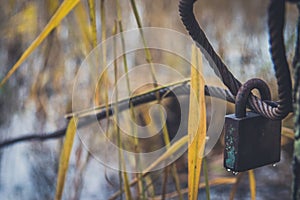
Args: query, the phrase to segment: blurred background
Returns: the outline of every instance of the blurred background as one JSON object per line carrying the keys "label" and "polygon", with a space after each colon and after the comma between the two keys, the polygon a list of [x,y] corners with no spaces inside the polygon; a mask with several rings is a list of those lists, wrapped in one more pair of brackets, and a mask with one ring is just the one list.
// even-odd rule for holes
{"label": "blurred background", "polygon": [[[63,115],[72,111],[72,95],[75,76],[83,60],[93,48],[88,5],[87,1],[82,0],[75,8],[32,54],[0,90],[0,141],[32,133],[48,133],[64,127],[68,124]],[[267,25],[267,13],[268,1],[264,0],[241,1],[235,0],[220,1],[216,0],[197,2],[195,8],[196,15],[213,46],[229,67],[233,74],[242,82],[255,77],[263,78],[271,86],[273,99],[276,99],[277,88],[269,52]],[[0,199],[54,199],[59,156],[62,145],[63,139],[55,139],[42,142],[26,142],[0,149]],[[62,1],[56,0],[13,0],[7,1],[1,0],[0,15],[0,78],[2,79],[26,49],[43,29]],[[107,199],[119,189],[118,172],[104,167],[91,157],[76,137],[64,192],[64,199]],[[257,199],[285,199],[290,198],[292,174],[291,168],[292,140],[287,137],[282,136],[282,160],[275,166],[268,166],[255,170],[257,189]],[[135,0],[143,27],[159,27],[172,29],[186,34],[178,13],[178,1],[170,0]],[[101,23],[101,10],[100,1],[96,1],[96,20],[98,43],[106,34],[106,38],[112,36],[114,23],[117,18],[117,6],[115,1],[111,0],[101,1],[105,7],[105,24]],[[220,177],[236,177],[223,168],[222,142],[220,141],[207,157],[209,178]],[[287,5],[285,40],[288,60],[291,64],[294,51],[297,12],[294,6]],[[121,0],[120,4],[122,15],[123,30],[129,30],[137,28],[136,20],[129,0]],[[229,199],[234,184],[222,184],[211,188],[211,199]],[[247,173],[237,185],[236,199],[250,199]],[[292,115],[283,122],[284,130],[288,132],[292,130]],[[183,189],[187,178],[183,169],[179,176]],[[145,55],[141,53],[134,57],[132,63],[140,63]],[[189,69],[178,69],[189,78]],[[205,198],[205,190],[200,190],[200,199]],[[155,196],[160,194],[161,190],[154,188]],[[169,192],[175,191],[174,186],[170,183]],[[228,112],[233,110],[229,105]],[[155,172],[159,175],[163,172]],[[184,158],[181,163],[185,164]]]}

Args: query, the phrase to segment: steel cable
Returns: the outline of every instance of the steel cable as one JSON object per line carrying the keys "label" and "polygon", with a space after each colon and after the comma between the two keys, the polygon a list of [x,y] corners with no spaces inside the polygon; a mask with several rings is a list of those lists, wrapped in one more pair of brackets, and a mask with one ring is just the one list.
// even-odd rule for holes
{"label": "steel cable", "polygon": [[[160,99],[164,99],[170,97],[176,97],[182,95],[188,95],[190,92],[190,86],[187,82],[182,84],[169,87],[163,87],[144,94],[138,95],[134,97],[125,99],[117,102],[119,112],[129,109],[131,105],[135,107],[143,104],[151,102],[157,100],[157,93]],[[230,92],[230,91],[222,88],[211,86],[205,85],[205,95],[220,99],[225,100],[232,103],[235,103],[235,98]],[[98,110],[94,110],[92,113],[88,114],[85,113],[77,115],[76,113],[67,115],[67,120],[74,116],[79,118],[83,117],[94,116],[99,120],[101,120],[108,116],[112,116],[114,113],[114,109],[115,103],[113,103],[108,105],[107,109],[104,105]]]}
{"label": "steel cable", "polygon": [[[142,94],[135,97],[126,99],[119,102],[117,102],[119,112],[123,111],[130,108],[130,105],[136,106],[147,103],[157,100],[157,91],[160,96],[160,98],[164,99],[170,97],[174,97],[182,95],[188,95],[190,92],[190,86],[186,81],[185,83],[171,87],[164,87],[153,91],[149,93]],[[7,139],[4,141],[0,142],[0,149],[20,142],[27,141],[31,140],[42,141],[49,139],[54,139],[59,138],[65,136],[67,128],[66,127],[59,130],[49,133],[36,133],[30,134],[16,138]],[[78,122],[77,127],[78,128],[86,126],[96,122],[95,118],[99,121],[104,119],[108,116],[112,116],[114,113],[114,107],[115,103],[113,103],[108,105],[108,111],[105,106],[99,110],[86,115],[78,115],[74,114],[75,116],[81,118],[85,118]],[[231,94],[229,90],[224,89],[217,87],[209,86],[205,86],[205,95],[225,100],[229,102],[234,103],[236,98]],[[71,115],[66,117],[69,119],[73,116]]]}

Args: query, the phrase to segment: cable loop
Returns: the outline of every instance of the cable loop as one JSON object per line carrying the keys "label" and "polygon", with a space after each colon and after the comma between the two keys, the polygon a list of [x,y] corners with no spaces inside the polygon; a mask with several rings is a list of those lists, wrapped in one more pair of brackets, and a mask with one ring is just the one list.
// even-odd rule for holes
{"label": "cable loop", "polygon": [[266,100],[271,100],[271,95],[270,90],[268,86],[264,81],[260,79],[255,78],[249,80],[242,85],[239,90],[236,97],[235,108],[235,114],[237,118],[245,117],[246,115],[246,105],[248,100],[249,102],[249,98],[248,98],[251,93],[251,90],[255,89],[255,88],[259,90],[261,96],[261,100],[265,101]]}

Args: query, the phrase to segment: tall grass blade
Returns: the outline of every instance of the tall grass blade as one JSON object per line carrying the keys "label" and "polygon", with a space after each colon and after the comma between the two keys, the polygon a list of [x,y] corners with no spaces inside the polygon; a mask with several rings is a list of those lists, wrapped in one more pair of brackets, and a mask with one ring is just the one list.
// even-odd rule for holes
{"label": "tall grass blade", "polygon": [[[158,85],[155,69],[153,64],[152,59],[151,53],[149,49],[142,29],[141,30],[142,26],[140,15],[139,15],[135,0],[130,0],[130,1],[134,14],[137,24],[138,28],[140,29],[140,33],[142,38],[145,51],[146,57],[147,62],[150,64],[150,70],[153,83],[154,87],[157,87]],[[162,128],[164,140],[167,148],[171,145],[170,144],[168,130],[163,120],[163,113],[164,112],[160,111],[160,116],[161,122],[163,125],[163,130]],[[182,199],[182,195],[180,193],[180,185],[178,176],[176,168],[176,166],[172,166],[172,170],[171,171],[173,178],[175,182],[176,189],[179,193],[180,199]],[[157,92],[157,96],[158,104],[160,101],[159,94]]]}
{"label": "tall grass blade", "polygon": [[[159,158],[143,171],[142,176],[143,177],[147,176],[151,170],[152,170],[161,163],[171,156],[181,148],[188,143],[188,136],[185,136],[183,137],[177,141],[172,145],[170,147],[166,152],[162,154]],[[123,188],[112,195],[109,199],[111,200],[115,199],[122,194],[123,190]],[[135,185],[138,181],[138,179],[136,177],[135,179],[131,181],[130,186],[131,186]],[[178,194],[176,190],[177,196]]]}
{"label": "tall grass blade", "polygon": [[178,200],[179,198],[179,200],[183,200],[183,196],[181,192],[180,180],[178,174],[177,169],[175,163],[173,163],[171,167],[171,173],[172,173],[175,184],[175,187],[177,192],[179,196]]}
{"label": "tall grass blade", "polygon": [[[123,30],[122,16],[120,3],[119,0],[116,0],[117,9],[117,13],[118,23],[120,31],[122,47],[122,52],[127,52],[126,51],[126,45]],[[125,53],[123,54],[123,58],[124,70],[125,75],[127,88],[128,92],[128,96],[131,96],[132,94],[132,90],[130,84],[128,69],[128,66],[127,57]],[[131,129],[132,133],[133,131],[134,138],[135,152],[137,152],[139,151],[138,146],[138,141],[137,130],[133,123],[133,122],[130,123]],[[136,117],[134,112],[134,108],[132,102],[130,102],[130,114],[134,122],[135,120],[136,122]]]}
{"label": "tall grass blade", "polygon": [[82,52],[86,55],[92,50],[91,31],[89,24],[88,18],[88,14],[84,6],[83,2],[80,2],[74,9],[74,15],[77,25],[77,29],[75,30],[78,30],[81,36],[83,43]]}
{"label": "tall grass blade", "polygon": [[[209,181],[209,185],[211,186],[215,186],[229,184],[234,184],[236,182],[236,178],[217,178]],[[178,199],[175,197],[178,197],[178,193],[176,192],[172,192],[167,194],[166,193],[166,198],[169,199]],[[181,193],[184,194],[188,193],[188,188],[186,188],[181,190]],[[200,183],[199,188],[199,189],[202,188],[206,187],[206,183]],[[150,199],[153,200],[160,200],[161,198],[160,196],[156,196],[156,197]]]}
{"label": "tall grass blade", "polygon": [[73,144],[74,138],[76,131],[76,118],[72,118],[69,123],[67,128],[66,135],[62,151],[61,152],[59,165],[57,181],[56,192],[55,198],[56,200],[60,200],[62,196],[65,182],[66,174],[68,169],[71,152]]}
{"label": "tall grass blade", "polygon": [[256,184],[254,172],[253,170],[249,170],[248,172],[249,178],[250,191],[251,195],[251,200],[255,200],[256,198]]}
{"label": "tall grass blade", "polygon": [[145,49],[146,59],[147,61],[150,65],[151,74],[154,86],[157,87],[157,83],[156,74],[152,61],[152,57],[146,41],[144,35],[142,28],[142,25],[140,15],[139,15],[135,0],[130,0],[131,5],[133,10],[137,25],[140,30],[141,38],[142,36],[143,44]]}
{"label": "tall grass blade", "polygon": [[206,197],[207,200],[210,200],[210,192],[209,181],[208,174],[207,159],[205,158],[203,158],[203,169],[205,180]]}
{"label": "tall grass blade", "polygon": [[[144,185],[143,190],[147,191],[148,198],[149,196],[150,198],[155,196],[155,187],[154,189],[155,184],[152,182],[154,182],[152,177],[148,176],[142,177],[142,174],[140,173],[138,174],[140,175],[136,177],[141,180],[140,181],[142,184],[144,180],[145,184],[145,187]],[[141,198],[144,199],[147,197],[142,195],[144,194],[141,194]],[[160,179],[160,176],[159,176],[155,178],[159,179],[157,178],[159,177]],[[137,184],[139,184],[138,182]],[[143,193],[145,193],[144,191]]]}
{"label": "tall grass blade", "polygon": [[[103,70],[103,72],[102,76],[98,80],[95,96],[94,100],[96,105],[100,105],[104,100],[106,108],[107,112],[107,128],[109,123],[108,116],[108,91],[110,82],[108,77],[107,70]],[[107,28],[106,19],[106,11],[105,0],[101,0],[100,3],[101,23],[101,40],[102,46],[101,44],[102,50],[102,55],[100,55],[102,59],[102,61],[104,68],[105,69],[107,65],[107,47],[105,42],[106,38],[106,32]],[[97,39],[97,33],[94,33],[94,41],[96,37]],[[117,33],[114,32],[117,30],[113,30],[113,35]],[[94,28],[96,29],[96,23]],[[99,85],[100,86],[102,87],[100,89]]]}
{"label": "tall grass blade", "polygon": [[281,133],[283,137],[284,136],[292,140],[294,140],[295,136],[294,130],[290,128],[286,127],[282,127]]}
{"label": "tall grass blade", "polygon": [[[198,190],[200,178],[200,174],[203,154],[204,150],[206,135],[206,113],[205,100],[204,87],[205,85],[204,80],[201,74],[202,68],[202,58],[199,50],[193,45],[192,52],[191,80],[190,105],[189,109],[188,130],[189,145],[188,154],[188,190],[189,188],[188,196],[189,200],[196,200],[198,197]],[[195,96],[194,98],[193,93]]]}
{"label": "tall grass blade", "polygon": [[168,148],[166,152],[164,153],[154,162],[147,168],[143,171],[143,175],[146,174],[148,174],[151,170],[157,166],[162,162],[173,155],[173,154],[187,143],[189,137],[185,136],[183,137]]}
{"label": "tall grass blade", "polygon": [[69,12],[81,1],[77,0],[65,0],[58,9],[40,34],[31,44],[25,51],[22,55],[14,65],[3,79],[0,84],[1,88],[11,76],[20,66],[29,56],[44,40],[54,28],[56,28],[65,16],[69,14]]}
{"label": "tall grass blade", "polygon": [[237,189],[242,178],[244,174],[243,172],[242,172],[238,174],[236,180],[236,181],[232,187],[229,198],[229,200],[234,200],[235,195],[237,191]]}
{"label": "tall grass blade", "polygon": [[165,198],[167,187],[168,180],[169,170],[169,166],[168,166],[164,168],[164,174],[162,186],[161,199],[164,200],[165,200]]}
{"label": "tall grass blade", "polygon": [[[101,44],[102,50],[102,60],[103,66],[107,67],[107,47],[105,42],[104,42],[106,39],[106,32],[107,28],[106,21],[106,13],[105,0],[101,0],[100,4],[101,20],[101,38],[102,46]],[[96,104],[101,104],[99,92],[101,92],[103,89],[105,94],[101,93],[101,96],[103,100],[104,98],[106,111],[107,127],[109,127],[109,122],[108,105],[108,92],[110,81],[108,77],[108,75],[107,70],[104,70],[101,78],[98,82],[98,85],[101,85],[101,79],[103,80],[102,84],[103,86],[104,87],[99,89],[101,90],[96,92],[95,96],[95,100]],[[116,32],[114,34],[114,31],[118,31],[117,30],[113,30],[113,36]],[[106,134],[107,136],[107,131],[109,130],[106,130]]]}
{"label": "tall grass blade", "polygon": [[[118,104],[115,104],[115,112],[116,114],[114,115],[115,119],[115,127],[117,134],[117,140],[119,152],[119,165],[120,169],[119,173],[120,179],[120,186],[122,189],[122,172],[123,174],[124,183],[124,187],[126,198],[126,200],[131,200],[132,198],[129,182],[128,177],[128,175],[126,171],[125,162],[123,154],[123,148],[121,135],[119,125],[119,117]],[[114,84],[117,86],[119,73],[117,62],[117,61],[115,58],[114,63]],[[118,88],[116,87],[115,94],[115,101],[118,102]],[[116,57],[116,50],[117,52],[116,42],[114,38],[114,56]],[[114,32],[114,36],[117,32],[117,21],[115,21]]]}
{"label": "tall grass blade", "polygon": [[89,11],[89,15],[90,19],[91,29],[92,43],[94,48],[96,47],[98,42],[97,41],[97,36],[96,19],[95,2],[94,0],[88,0]]}
{"label": "tall grass blade", "polygon": [[[134,121],[130,121],[130,126],[132,134],[133,132],[134,138],[134,152],[136,152],[136,165],[139,170],[140,166],[140,160],[138,152],[139,152],[138,140],[137,129],[135,125],[132,123],[136,121],[136,117],[134,111],[134,107],[131,101],[130,103],[130,115],[133,120]],[[122,48],[122,52],[126,52],[126,45],[124,36],[123,32],[122,13],[121,5],[119,0],[116,0],[117,14],[119,29],[121,37]],[[127,88],[128,92],[128,96],[131,96],[132,90],[130,84],[128,69],[128,66],[127,57],[125,53],[123,55],[124,72],[125,74]],[[137,173],[138,179],[139,181],[137,187],[138,193],[143,199],[146,198],[145,193],[145,189],[144,189],[142,180],[141,173]],[[149,176],[148,179],[152,179]]]}

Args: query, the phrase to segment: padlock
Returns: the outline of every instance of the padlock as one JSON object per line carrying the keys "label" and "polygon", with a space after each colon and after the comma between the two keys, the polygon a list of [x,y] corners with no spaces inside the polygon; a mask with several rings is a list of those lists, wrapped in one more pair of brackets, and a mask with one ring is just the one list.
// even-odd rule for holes
{"label": "padlock", "polygon": [[270,100],[271,97],[269,89],[266,83],[259,79],[251,79],[241,86],[236,97],[235,114],[227,115],[225,117],[225,139],[224,162],[224,167],[229,171],[240,172],[252,169],[266,165],[276,163],[280,161],[281,137],[281,120],[272,120],[264,117],[254,112],[246,112],[246,105],[248,97],[252,89],[258,89],[262,100]]}

